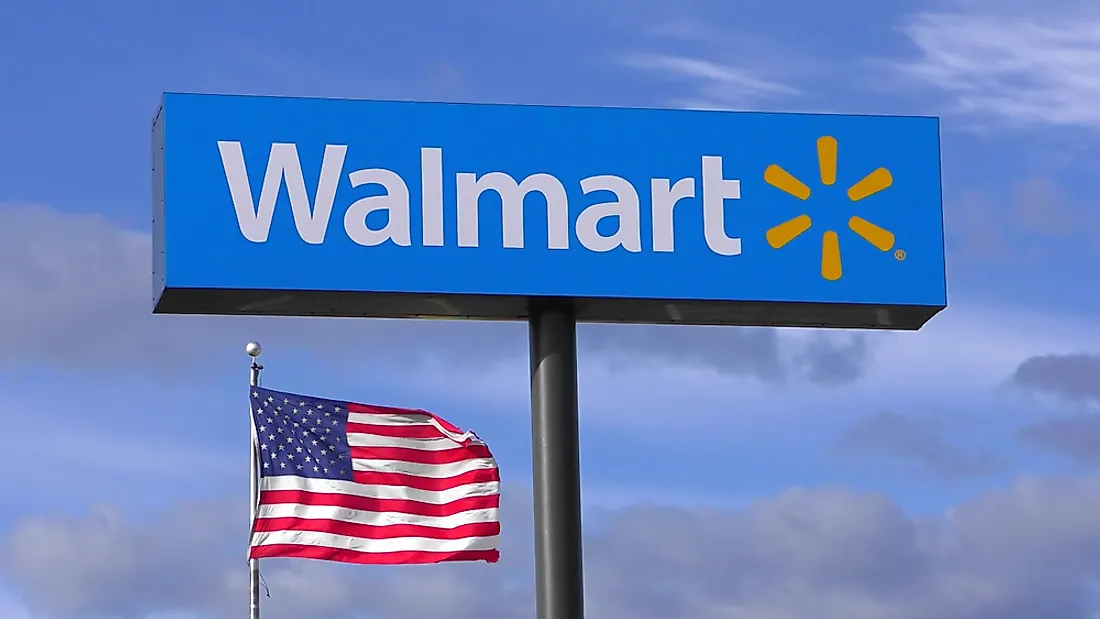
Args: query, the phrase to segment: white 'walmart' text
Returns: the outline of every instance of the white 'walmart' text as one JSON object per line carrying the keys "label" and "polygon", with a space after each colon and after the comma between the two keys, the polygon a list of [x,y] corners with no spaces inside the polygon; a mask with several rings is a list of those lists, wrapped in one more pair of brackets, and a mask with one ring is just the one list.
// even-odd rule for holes
{"label": "white 'walmart' text", "polygon": [[[324,243],[347,150],[347,145],[326,145],[313,203],[309,200],[296,144],[275,142],[271,147],[258,202],[254,202],[240,142],[219,140],[218,147],[240,230],[245,239],[255,243],[266,243],[281,185],[285,182],[297,233],[306,244]],[[568,249],[570,245],[568,192],[557,177],[544,173],[533,174],[519,181],[505,172],[459,173],[455,175],[458,247],[479,247],[479,200],[483,192],[494,191],[500,196],[504,248],[524,248],[524,196],[537,191],[546,201],[548,249]],[[344,214],[344,231],[353,242],[365,246],[376,246],[390,241],[399,246],[411,246],[410,193],[405,179],[392,170],[381,168],[353,170],[348,176],[352,188],[375,184],[386,190],[382,195],[363,197],[349,204]],[[641,252],[640,201],[636,188],[626,179],[612,175],[594,175],[579,181],[583,194],[605,191],[615,194],[615,201],[589,205],[580,212],[573,225],[578,242],[590,251],[605,252],[621,247],[631,252]],[[740,255],[742,240],[725,233],[724,200],[740,198],[740,180],[722,178],[722,157],[702,156],[702,193],[704,237],[709,249],[722,256]],[[421,206],[423,246],[444,246],[442,148],[421,148]],[[667,178],[651,178],[652,249],[656,252],[674,252],[674,208],[682,199],[695,197],[695,178],[687,177],[673,182]],[[387,211],[388,221],[381,229],[368,227],[367,216],[374,211]],[[606,217],[617,217],[619,226],[612,235],[603,235],[596,227]]]}

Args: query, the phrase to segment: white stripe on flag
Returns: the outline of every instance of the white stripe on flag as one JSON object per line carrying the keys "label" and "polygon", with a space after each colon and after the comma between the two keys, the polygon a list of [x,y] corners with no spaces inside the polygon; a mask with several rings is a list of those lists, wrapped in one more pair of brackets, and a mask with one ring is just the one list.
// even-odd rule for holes
{"label": "white stripe on flag", "polygon": [[261,478],[260,491],[300,490],[313,493],[350,495],[378,499],[408,500],[439,505],[450,503],[467,497],[490,496],[499,493],[499,482],[488,482],[468,484],[441,491],[422,490],[403,486],[393,486],[307,478],[295,475],[285,475]]}

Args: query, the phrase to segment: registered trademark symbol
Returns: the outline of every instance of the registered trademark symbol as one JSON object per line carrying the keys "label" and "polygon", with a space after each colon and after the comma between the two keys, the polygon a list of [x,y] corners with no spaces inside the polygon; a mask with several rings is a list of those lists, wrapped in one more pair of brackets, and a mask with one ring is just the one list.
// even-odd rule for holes
{"label": "registered trademark symbol", "polygon": [[902,249],[898,249],[893,253],[897,261],[905,260],[906,256],[906,252]]}

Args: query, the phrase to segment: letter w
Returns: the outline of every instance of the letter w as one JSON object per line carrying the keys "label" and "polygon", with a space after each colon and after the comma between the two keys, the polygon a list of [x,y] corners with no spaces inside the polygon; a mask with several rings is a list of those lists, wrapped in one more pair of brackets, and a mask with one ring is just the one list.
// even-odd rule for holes
{"label": "letter w", "polygon": [[291,143],[272,143],[257,207],[254,203],[240,141],[217,141],[218,147],[241,233],[248,241],[262,243],[267,241],[277,199],[284,178],[297,231],[302,240],[310,244],[321,244],[324,239],[347,149],[347,145],[326,145],[314,202],[310,203],[296,146]]}

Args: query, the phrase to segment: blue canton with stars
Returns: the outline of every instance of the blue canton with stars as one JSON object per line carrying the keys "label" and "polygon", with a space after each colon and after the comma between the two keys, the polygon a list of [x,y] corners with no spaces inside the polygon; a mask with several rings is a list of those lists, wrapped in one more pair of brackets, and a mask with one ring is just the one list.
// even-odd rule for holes
{"label": "blue canton with stars", "polygon": [[295,475],[312,478],[351,481],[352,477],[352,463],[346,433],[346,426],[348,415],[346,403],[280,392],[251,386],[250,401],[259,445],[260,477]]}

